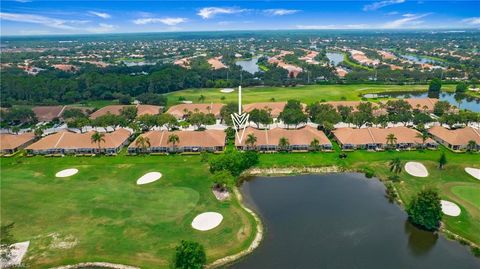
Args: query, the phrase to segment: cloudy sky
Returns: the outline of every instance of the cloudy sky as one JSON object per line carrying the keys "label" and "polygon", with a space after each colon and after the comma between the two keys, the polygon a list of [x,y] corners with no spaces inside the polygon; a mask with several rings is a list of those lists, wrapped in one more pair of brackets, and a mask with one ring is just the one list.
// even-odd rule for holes
{"label": "cloudy sky", "polygon": [[447,1],[415,0],[355,1],[167,1],[107,1],[103,0],[89,1],[20,0],[1,0],[0,13],[1,35],[29,35],[105,33],[187,31],[286,29],[408,29],[431,28],[480,28],[480,4],[479,0]]}

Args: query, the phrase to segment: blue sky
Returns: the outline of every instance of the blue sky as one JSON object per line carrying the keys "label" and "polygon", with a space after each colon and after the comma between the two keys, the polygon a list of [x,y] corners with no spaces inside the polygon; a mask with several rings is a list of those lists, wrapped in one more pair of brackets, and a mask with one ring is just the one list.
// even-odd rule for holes
{"label": "blue sky", "polygon": [[381,1],[103,1],[59,1],[25,0],[7,1],[1,0],[0,15],[1,35],[29,35],[62,34],[154,32],[185,31],[288,29],[403,29],[436,28],[480,28],[480,1],[470,1],[389,0]]}

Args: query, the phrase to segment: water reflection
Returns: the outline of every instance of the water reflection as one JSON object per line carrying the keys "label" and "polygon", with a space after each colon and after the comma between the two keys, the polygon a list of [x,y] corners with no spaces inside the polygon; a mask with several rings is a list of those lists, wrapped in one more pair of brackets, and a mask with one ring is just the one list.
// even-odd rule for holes
{"label": "water reflection", "polygon": [[408,237],[408,247],[412,255],[417,256],[423,256],[429,253],[435,245],[438,239],[438,234],[432,232],[426,231],[419,229],[413,225],[407,220],[404,225],[405,233]]}

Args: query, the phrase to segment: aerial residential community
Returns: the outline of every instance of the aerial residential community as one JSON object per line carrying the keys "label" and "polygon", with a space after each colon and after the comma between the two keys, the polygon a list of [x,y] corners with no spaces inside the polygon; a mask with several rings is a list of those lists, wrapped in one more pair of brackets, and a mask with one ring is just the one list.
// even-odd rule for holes
{"label": "aerial residential community", "polygon": [[165,268],[480,268],[480,19],[475,1],[287,1],[174,2],[35,1],[3,1],[0,10],[0,268],[115,268],[120,269]]}

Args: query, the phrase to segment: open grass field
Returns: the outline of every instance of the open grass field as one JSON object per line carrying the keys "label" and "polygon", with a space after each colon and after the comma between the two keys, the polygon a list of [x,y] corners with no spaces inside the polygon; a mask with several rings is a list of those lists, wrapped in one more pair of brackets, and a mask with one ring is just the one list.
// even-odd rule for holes
{"label": "open grass field", "polygon": [[[236,199],[226,202],[217,201],[211,191],[211,183],[207,164],[200,162],[200,156],[164,156],[140,157],[118,156],[114,157],[71,157],[57,158],[35,157],[1,158],[1,225],[14,222],[15,226],[13,233],[16,240],[21,241],[30,240],[31,244],[25,260],[28,268],[48,268],[59,265],[90,261],[103,261],[140,266],[142,268],[168,268],[173,257],[174,248],[182,239],[198,241],[205,246],[209,261],[237,252],[247,247],[253,239],[255,222],[252,217],[241,209]],[[196,215],[206,211],[218,211],[224,216],[223,224],[210,231],[202,232],[191,229],[191,222]],[[159,181],[146,185],[136,186],[136,180],[146,172],[159,171],[164,175]],[[79,169],[79,173],[69,178],[55,178],[55,172],[72,167]]]}
{"label": "open grass field", "polygon": [[[175,245],[182,239],[194,240],[204,244],[209,261],[240,251],[248,246],[254,235],[254,220],[241,209],[236,199],[226,202],[217,202],[210,190],[211,182],[207,164],[200,161],[200,156],[119,156],[113,157],[70,157],[56,158],[34,157],[1,158],[1,224],[15,222],[14,236],[19,241],[30,240],[31,244],[26,259],[27,267],[40,268],[89,261],[105,261],[139,266],[143,268],[167,268],[172,257]],[[368,167],[374,171],[377,177],[385,179],[389,176],[388,161],[399,156],[403,162],[413,160],[425,164],[430,174],[427,178],[415,178],[402,171],[400,175],[401,181],[395,184],[402,200],[406,203],[423,187],[433,187],[439,190],[442,198],[457,203],[463,211],[459,217],[445,216],[443,220],[447,229],[480,245],[480,181],[463,172],[465,167],[480,167],[477,154],[458,154],[446,150],[399,152],[395,151],[377,152],[357,151],[348,153],[347,159],[339,159],[337,144],[333,153],[295,153],[261,154],[258,167],[318,167],[335,165],[348,169],[362,170]],[[223,214],[224,220],[218,228],[207,232],[194,231],[189,225],[196,215],[205,211],[217,211]],[[159,171],[164,176],[156,183],[140,186],[135,185],[136,180],[146,172]],[[72,167],[79,169],[79,173],[69,178],[54,178],[55,172]],[[442,151],[446,152],[448,163],[444,170],[437,169],[437,163]]]}
{"label": "open grass field", "polygon": [[[308,104],[318,101],[324,100],[328,101],[353,100],[361,100],[362,95],[369,93],[394,92],[410,92],[427,91],[428,85],[379,85],[358,84],[354,85],[313,85],[290,87],[250,87],[242,89],[242,103],[267,102],[271,102],[273,97],[276,102],[285,101],[292,99],[296,99]],[[201,95],[205,96],[204,103],[226,103],[238,100],[237,92],[229,93],[221,93],[220,89],[216,88],[214,89],[190,89],[174,92],[167,94],[168,98],[168,104],[173,105],[179,103],[179,98],[182,97],[197,104]],[[450,91],[454,90],[454,85],[443,85],[441,90]],[[374,101],[376,99],[368,99]]]}

